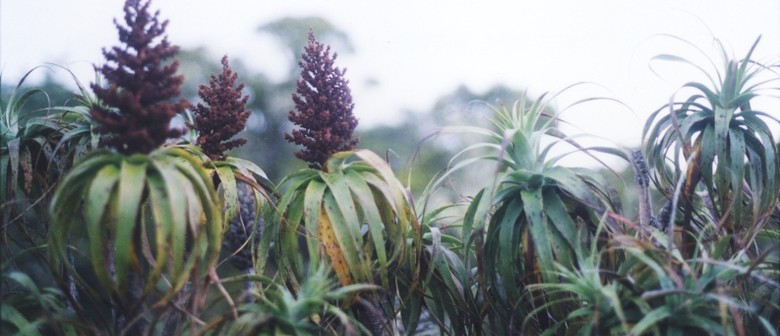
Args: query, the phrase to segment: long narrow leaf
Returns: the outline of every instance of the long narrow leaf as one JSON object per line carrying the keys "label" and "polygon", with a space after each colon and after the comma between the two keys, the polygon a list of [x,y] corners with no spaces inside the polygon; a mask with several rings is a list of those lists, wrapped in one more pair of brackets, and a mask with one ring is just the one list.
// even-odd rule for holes
{"label": "long narrow leaf", "polygon": [[114,210],[117,216],[114,241],[115,247],[115,256],[116,278],[117,287],[121,293],[125,293],[128,289],[129,272],[131,267],[138,267],[135,257],[134,234],[138,224],[141,206],[143,202],[143,192],[145,185],[147,162],[141,155],[123,160],[121,164],[118,196],[122,202],[117,204],[118,208]]}
{"label": "long narrow leaf", "polygon": [[[98,279],[102,284],[104,288],[109,289],[113,288],[112,281],[110,277],[111,272],[107,268],[109,263],[113,263],[113,260],[106,260],[106,247],[105,242],[111,239],[108,233],[106,222],[113,221],[112,214],[115,210],[114,206],[117,201],[114,191],[120,177],[120,169],[116,165],[110,164],[98,171],[89,188],[85,204],[85,215],[87,231],[90,247],[89,249],[92,260],[92,264]],[[111,206],[108,205],[111,200]]]}

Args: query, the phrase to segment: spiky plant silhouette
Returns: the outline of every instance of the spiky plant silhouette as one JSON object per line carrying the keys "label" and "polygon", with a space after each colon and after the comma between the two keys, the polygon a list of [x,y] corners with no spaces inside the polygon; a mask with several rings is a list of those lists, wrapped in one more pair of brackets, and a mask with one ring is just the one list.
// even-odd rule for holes
{"label": "spiky plant silhouette", "polygon": [[[173,307],[174,296],[192,302],[191,309],[198,310],[213,276],[220,252],[222,221],[217,208],[218,197],[202,159],[182,149],[164,145],[168,139],[178,137],[183,131],[169,128],[171,119],[188,105],[184,99],[171,103],[178,96],[183,77],[176,74],[177,61],[169,62],[179,49],[169,44],[164,36],[167,21],[159,22],[158,13],[149,14],[149,2],[129,0],[125,3],[124,26],[115,20],[121,45],[103,51],[107,62],[99,69],[108,86],[91,85],[99,104],[92,104],[91,115],[104,139],[102,144],[109,148],[92,152],[69,171],[54,193],[50,210],[53,220],[48,239],[51,264],[60,278],[73,277],[81,297],[68,297],[79,317],[100,326],[94,333],[138,334],[152,330],[159,321],[181,313]],[[184,297],[178,295],[190,281],[198,283]],[[100,308],[98,313],[82,309],[86,305]],[[91,265],[91,271],[86,271],[79,265]],[[67,251],[86,251],[81,254],[71,254]]]}
{"label": "spiky plant silhouette", "polygon": [[244,129],[247,120],[251,113],[245,106],[250,96],[243,95],[241,91],[244,87],[244,83],[236,84],[238,74],[234,72],[229,65],[227,56],[223,56],[222,61],[222,71],[218,76],[212,75],[209,81],[209,85],[200,85],[198,93],[203,100],[206,105],[199,103],[193,109],[195,125],[189,125],[198,131],[197,143],[211,160],[223,160],[225,156],[225,151],[246,144],[246,138],[229,139]]}
{"label": "spiky plant silhouette", "polygon": [[320,169],[325,169],[325,163],[331,155],[337,152],[351,150],[358,144],[358,139],[352,135],[359,122],[352,112],[354,107],[348,82],[344,77],[347,69],[340,69],[333,64],[338,54],[330,52],[330,46],[326,46],[315,39],[314,33],[309,31],[309,44],[305,47],[300,63],[302,77],[297,81],[296,92],[292,97],[295,104],[296,111],[289,111],[289,120],[301,127],[285,134],[285,139],[305,147],[301,151],[295,152],[297,157],[309,163],[310,167]]}
{"label": "spiky plant silhouette", "polygon": [[190,104],[184,99],[174,103],[169,102],[180,95],[180,87],[183,81],[183,76],[177,75],[178,61],[167,62],[179,51],[178,47],[171,45],[164,34],[168,21],[160,22],[157,11],[153,16],[149,12],[150,1],[142,3],[138,0],[130,0],[125,3],[124,25],[114,20],[122,45],[102,50],[107,62],[99,70],[108,83],[108,87],[102,87],[94,82],[91,86],[96,96],[103,104],[93,106],[91,115],[99,124],[97,131],[108,136],[103,141],[104,145],[125,154],[148,153],[162,145],[169,138],[176,138],[184,132],[180,129],[170,129],[170,120]]}

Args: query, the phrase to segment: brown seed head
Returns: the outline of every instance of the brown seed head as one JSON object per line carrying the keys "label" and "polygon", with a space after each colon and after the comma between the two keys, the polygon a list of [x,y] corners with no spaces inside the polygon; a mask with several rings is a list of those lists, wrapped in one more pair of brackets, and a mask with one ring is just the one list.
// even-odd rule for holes
{"label": "brown seed head", "polygon": [[243,83],[236,85],[237,75],[229,66],[227,56],[223,56],[222,60],[223,70],[218,76],[212,75],[209,81],[209,85],[200,85],[198,93],[207,105],[199,104],[193,109],[195,125],[189,125],[198,131],[197,143],[212,160],[222,160],[225,156],[224,152],[232,148],[240,146],[247,142],[243,138],[228,140],[233,136],[244,129],[247,120],[252,112],[245,107],[249,98],[248,95],[242,95]]}
{"label": "brown seed head", "polygon": [[297,82],[296,91],[292,96],[296,111],[289,111],[288,120],[301,127],[285,134],[285,139],[305,148],[295,153],[297,157],[308,162],[311,168],[323,169],[326,161],[334,153],[353,149],[359,140],[352,136],[358,122],[352,113],[354,106],[347,80],[343,77],[346,71],[333,66],[337,56],[334,52],[331,56],[330,47],[324,45],[316,40],[310,29],[308,44],[305,48],[298,64],[301,68],[301,77]]}
{"label": "brown seed head", "polygon": [[[159,147],[169,138],[175,138],[182,134],[183,130],[170,128],[170,120],[189,105],[185,99],[175,103],[169,102],[179,95],[183,77],[175,74],[178,68],[178,61],[165,62],[178,52],[178,48],[169,44],[164,34],[167,21],[160,23],[158,19],[159,12],[149,15],[149,1],[142,4],[137,0],[128,0],[125,4],[124,26],[114,19],[122,46],[116,46],[103,52],[106,62],[99,70],[109,84],[106,88],[93,83],[91,87],[102,104],[91,109],[91,115],[99,123],[98,132],[105,135],[103,144],[125,154],[148,153]],[[162,40],[155,42],[162,36]]]}

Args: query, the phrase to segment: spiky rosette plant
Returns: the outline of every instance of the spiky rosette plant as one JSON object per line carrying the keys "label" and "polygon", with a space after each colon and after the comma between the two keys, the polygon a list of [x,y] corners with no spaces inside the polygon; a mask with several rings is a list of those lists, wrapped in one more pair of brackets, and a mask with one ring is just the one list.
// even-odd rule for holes
{"label": "spiky rosette plant", "polygon": [[[207,171],[199,157],[177,147],[161,147],[167,138],[179,135],[181,131],[169,129],[170,119],[185,106],[184,100],[174,104],[167,102],[178,95],[182,77],[175,75],[176,62],[167,63],[177,49],[169,45],[165,37],[158,43],[167,23],[158,21],[158,13],[149,14],[149,2],[128,0],[124,6],[126,27],[115,21],[122,45],[104,53],[108,63],[100,69],[109,86],[91,85],[101,104],[93,105],[92,116],[108,139],[102,143],[109,148],[91,153],[81,161],[65,176],[55,192],[50,209],[54,221],[49,233],[49,249],[52,268],[58,275],[74,278],[79,290],[68,298],[78,314],[88,321],[95,321],[105,333],[138,333],[152,328],[166,312],[174,311],[172,297],[189,283],[196,282],[186,299],[192,300],[191,309],[198,309],[208,282],[213,278],[220,251],[222,221],[217,208],[217,195]],[[86,306],[103,307],[97,315]],[[70,255],[69,250],[85,252]]]}
{"label": "spiky rosette plant", "polygon": [[[278,211],[274,213],[263,237],[259,251],[262,263],[267,262],[267,254],[273,240],[279,269],[295,290],[301,281],[307,264],[315,265],[322,261],[329,263],[343,286],[358,283],[378,283],[385,291],[366,299],[353,297],[344,300],[343,306],[367,307],[361,312],[383,312],[379,315],[371,313],[363,322],[371,325],[378,332],[393,327],[388,318],[394,316],[396,274],[392,270],[398,267],[413,268],[417,258],[405,256],[419,254],[408,251],[419,249],[420,234],[403,187],[394,175],[389,165],[376,154],[367,150],[346,151],[358,142],[352,135],[358,120],[353,116],[350,92],[342,71],[335,67],[328,48],[317,42],[311,32],[300,63],[302,70],[296,93],[292,96],[299,113],[289,113],[290,120],[303,127],[287,135],[287,140],[303,145],[305,149],[297,153],[298,157],[309,162],[310,168],[299,171],[285,178],[280,186],[287,189],[277,204]],[[299,240],[302,236],[305,240],[307,255],[299,254]]]}
{"label": "spiky rosette plant", "polygon": [[361,292],[368,292],[376,289],[375,285],[359,284],[339,286],[337,281],[330,276],[328,267],[323,263],[318,267],[312,266],[298,291],[293,291],[278,282],[267,281],[267,286],[262,294],[258,292],[251,293],[256,297],[256,301],[242,305],[239,309],[240,315],[238,319],[231,321],[223,320],[210,326],[209,334],[226,335],[308,335],[312,334],[323,335],[365,335],[371,331],[361,327],[360,323],[339,307],[339,303],[345,298]]}
{"label": "spiky rosette plant", "polygon": [[[245,107],[250,96],[242,94],[244,83],[237,83],[238,74],[229,66],[227,55],[221,59],[222,73],[210,76],[209,85],[200,85],[198,93],[203,102],[196,105],[193,110],[193,123],[188,126],[197,132],[196,146],[209,158],[205,165],[209,170],[217,185],[223,209],[223,221],[227,223],[224,243],[226,248],[232,255],[231,260],[236,267],[245,272],[252,272],[254,243],[262,229],[262,222],[258,222],[260,205],[266,200],[270,199],[273,188],[264,171],[252,162],[226,155],[225,151],[242,145],[247,142],[245,138],[230,139],[244,129],[251,112]],[[195,149],[194,153],[201,152]]]}
{"label": "spiky rosette plant", "polygon": [[[28,223],[31,214],[41,215],[39,223],[45,223],[45,207],[38,206],[32,200],[46,198],[57,179],[62,161],[61,156],[64,152],[58,150],[57,142],[68,129],[67,123],[58,123],[56,118],[48,118],[49,106],[35,106],[27,103],[38,96],[48,96],[45,91],[35,88],[22,91],[22,86],[26,79],[35,69],[25,74],[7,98],[0,102],[0,211],[0,256],[14,255],[17,248],[25,249],[41,243],[36,237],[45,236],[45,226],[40,228],[32,223]],[[15,231],[16,227],[24,228],[16,234],[8,234]]]}
{"label": "spiky rosette plant", "polygon": [[[479,283],[482,297],[482,309],[486,314],[487,322],[483,327],[492,334],[512,334],[542,330],[551,326],[556,317],[562,317],[565,311],[558,306],[531,313],[535,307],[548,307],[545,302],[561,299],[555,296],[529,295],[528,285],[555,281],[555,262],[570,268],[576,264],[574,247],[580,240],[592,237],[600,217],[605,211],[615,211],[612,194],[598,175],[587,169],[563,166],[558,162],[563,156],[551,156],[551,151],[556,144],[565,142],[587,153],[588,151],[555,127],[560,118],[548,105],[552,98],[543,97],[531,102],[524,96],[511,107],[493,107],[495,114],[493,122],[497,130],[472,127],[462,127],[456,130],[487,136],[488,141],[470,146],[457,156],[487,149],[481,156],[454,161],[454,169],[461,169],[478,160],[495,161],[495,180],[475,196],[464,218],[463,234],[464,250],[473,247],[481,260],[477,265],[483,278]],[[523,324],[523,316],[532,315],[530,324]]]}
{"label": "spiky rosette plant", "polygon": [[352,113],[354,105],[348,85],[348,81],[344,78],[345,69],[340,69],[333,64],[338,54],[330,52],[330,47],[324,45],[316,40],[312,31],[309,31],[309,42],[302,55],[299,64],[301,68],[301,76],[296,85],[296,92],[292,97],[296,110],[289,113],[289,120],[300,127],[285,134],[285,138],[289,141],[304,147],[301,151],[295,153],[297,157],[309,163],[312,168],[324,169],[325,163],[331,155],[337,152],[351,150],[358,143],[358,139],[352,136],[358,122]]}
{"label": "spiky rosette plant", "polygon": [[[696,66],[709,79],[710,83],[690,82],[682,86],[680,94],[691,93],[684,99],[677,101],[675,92],[673,100],[656,111],[648,118],[643,133],[645,153],[659,189],[676,205],[679,212],[679,224],[673,219],[669,222],[678,229],[680,247],[686,257],[695,255],[697,237],[712,239],[729,236],[732,254],[754,246],[754,237],[765,227],[772,212],[777,206],[780,187],[780,156],[770,127],[779,120],[768,111],[763,111],[756,102],[762,97],[777,98],[768,91],[776,90],[780,77],[775,69],[777,64],[761,64],[751,57],[760,40],[757,39],[743,59],[736,59],[729,56],[716,39],[722,55],[723,66],[712,75],[702,67]],[[682,57],[663,54],[655,59],[693,64]]]}
{"label": "spiky rosette plant", "polygon": [[[66,171],[83,155],[97,146],[98,135],[92,131],[93,121],[90,117],[88,107],[92,105],[92,101],[87,90],[68,69],[64,69],[74,80],[81,94],[74,99],[80,103],[75,106],[59,105],[53,107],[48,93],[41,89],[35,88],[19,92],[28,76],[41,68],[37,67],[24,75],[6,101],[0,101],[0,169],[0,181],[4,182],[0,190],[0,209],[3,229],[7,229],[14,224],[23,224],[33,231],[27,220],[33,212],[42,224],[46,223],[46,202],[39,201],[50,198],[52,189],[62,175]],[[4,238],[21,238],[14,235],[4,235],[0,242],[1,249],[9,248]],[[39,95],[50,104],[35,105],[30,103]],[[21,234],[31,244],[35,235]],[[29,200],[40,199],[34,204],[30,204]],[[42,236],[46,235],[44,230]]]}
{"label": "spiky rosette plant", "polygon": [[[97,148],[99,135],[93,131],[95,124],[88,111],[95,101],[88,90],[68,68],[52,65],[63,69],[71,76],[80,92],[73,100],[68,99],[60,105],[52,106],[54,102],[46,91],[36,88],[21,93],[17,92],[27,78],[37,67],[25,74],[7,100],[0,102],[0,183],[0,257],[4,262],[2,269],[35,273],[46,266],[41,264],[46,260],[46,252],[39,247],[45,246],[50,224],[49,203],[56,185],[67,171],[87,153]],[[44,97],[47,104],[34,104],[36,96]],[[3,294],[15,291],[10,287],[3,287]],[[1,282],[8,283],[4,271]]]}
{"label": "spiky rosette plant", "polygon": [[[379,306],[374,308],[387,316],[393,316],[392,301],[386,299],[395,296],[396,274],[393,270],[399,268],[415,269],[416,257],[406,258],[419,254],[420,242],[420,229],[414,218],[403,188],[386,162],[373,152],[364,150],[335,153],[326,163],[326,171],[310,168],[299,171],[287,177],[279,187],[287,189],[276,205],[279,211],[274,213],[267,225],[258,251],[261,261],[260,272],[266,267],[272,242],[278,268],[295,289],[302,280],[306,264],[316,264],[321,261],[329,263],[342,286],[358,283],[376,283],[386,290],[382,295],[368,296],[369,304]],[[362,301],[356,298],[351,298],[343,303],[348,306]],[[300,238],[304,239],[306,254],[300,254]]]}

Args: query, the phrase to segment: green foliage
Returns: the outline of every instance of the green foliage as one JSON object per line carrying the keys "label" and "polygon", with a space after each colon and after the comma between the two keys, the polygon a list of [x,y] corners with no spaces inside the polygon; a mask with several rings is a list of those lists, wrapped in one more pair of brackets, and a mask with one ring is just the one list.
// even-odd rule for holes
{"label": "green foliage", "polygon": [[47,171],[50,167],[49,162],[54,159],[56,143],[47,132],[45,115],[48,107],[31,107],[26,104],[37,95],[46,96],[45,91],[33,88],[21,92],[22,85],[33,69],[25,75],[7,98],[0,102],[1,114],[0,119],[0,177],[2,184],[0,191],[0,208],[2,212],[3,252],[8,252],[14,244],[23,247],[33,246],[39,241],[29,229],[23,232],[24,236],[10,237],[6,235],[11,224],[15,222],[24,223],[26,210],[30,206],[33,200],[45,194],[51,183]]}
{"label": "green foliage", "polygon": [[[197,158],[181,149],[170,147],[156,150],[148,155],[139,154],[128,156],[115,152],[95,151],[73,168],[62,181],[54,195],[51,205],[53,222],[49,232],[49,247],[52,269],[65,271],[60,278],[72,277],[87,297],[97,302],[105,302],[105,297],[110,296],[109,307],[118,309],[130,319],[139,312],[139,303],[150,300],[150,307],[168,307],[172,296],[183,289],[191,279],[204,277],[213,271],[217,261],[223,228],[217,207],[217,196],[209,176]],[[91,266],[91,272],[76,270],[80,262]],[[74,256],[69,250],[84,251],[83,255]]]}
{"label": "green foliage", "polygon": [[[93,131],[94,124],[88,113],[89,107],[94,103],[87,91],[68,69],[55,66],[54,70],[63,69],[74,79],[80,94],[71,100],[72,93],[62,96],[66,90],[49,79],[39,87],[26,87],[25,80],[34,71],[46,68],[36,68],[27,73],[13,89],[10,94],[2,97],[0,120],[3,131],[0,149],[0,197],[0,211],[2,219],[0,229],[0,254],[5,268],[28,274],[43,286],[53,286],[51,275],[46,271],[45,255],[40,247],[45,244],[49,226],[48,208],[52,191],[63,174],[89,151],[96,148],[99,138]],[[2,293],[8,292],[3,285]]]}
{"label": "green foliage", "polygon": [[[467,254],[465,259],[462,253],[463,243],[456,229],[451,226],[453,221],[461,221],[455,216],[447,212],[458,205],[451,204],[420,214],[418,220],[421,224],[423,250],[419,256],[419,270],[402,270],[402,276],[417,281],[415,286],[400,287],[399,292],[404,300],[401,318],[406,331],[412,334],[416,332],[431,332],[437,328],[441,331],[459,334],[479,334],[482,330],[482,320],[481,307],[478,301],[478,287],[477,276],[470,267],[473,263],[472,255]],[[414,272],[420,272],[418,277]]]}
{"label": "green foliage", "polygon": [[[176,146],[202,160],[202,166],[215,184],[217,193],[220,212],[222,213],[223,233],[224,240],[231,255],[241,255],[242,263],[253,265],[254,263],[259,235],[263,226],[260,216],[265,206],[277,199],[276,188],[262,169],[252,162],[241,158],[230,156],[224,156],[222,160],[212,160],[198,147],[191,145],[180,145]],[[246,186],[247,192],[243,195],[240,189],[242,184]],[[252,216],[241,216],[242,211]]]}
{"label": "green foliage", "polygon": [[[403,188],[388,165],[377,155],[367,150],[359,150],[352,152],[341,152],[334,155],[327,161],[325,171],[309,168],[293,173],[279,185],[285,191],[272,212],[261,242],[258,272],[262,272],[271,261],[294,290],[300,287],[306,264],[319,264],[322,260],[330,263],[340,282],[344,286],[356,283],[377,283],[388,291],[382,294],[394,297],[391,289],[396,287],[395,269],[414,269],[419,247],[419,228],[414,220]],[[393,312],[393,308],[385,303],[376,295],[373,301],[387,313]],[[275,260],[269,260],[269,254],[272,250],[276,256]],[[354,298],[350,298],[345,304],[350,307]],[[306,248],[301,247],[301,237]]]}
{"label": "green foliage", "polygon": [[[562,281],[531,285],[532,292],[544,290],[549,294],[558,294],[569,299],[549,303],[549,305],[573,306],[568,315],[545,333],[553,334],[562,328],[577,330],[580,335],[605,334],[630,334],[634,335],[737,334],[775,335],[771,322],[771,316],[762,316],[768,302],[754,291],[766,286],[773,292],[777,292],[779,283],[762,270],[751,267],[750,262],[742,256],[726,259],[707,251],[717,252],[718,244],[701,244],[702,256],[685,260],[678,251],[669,252],[667,239],[658,234],[660,245],[654,245],[631,236],[617,235],[611,241],[613,246],[600,250],[593,244],[588,254],[582,253],[577,270],[558,265],[555,274]],[[623,261],[605,270],[602,256],[609,253],[619,253]]]}
{"label": "green foliage", "polygon": [[[743,59],[734,59],[723,52],[723,66],[713,74],[681,57],[664,54],[653,59],[691,65],[703,71],[710,83],[689,82],[647,120],[642,139],[649,170],[641,166],[641,154],[632,152],[637,188],[631,186],[632,172],[599,171],[561,165],[560,145],[595,157],[595,152],[629,158],[620,148],[585,148],[557,127],[564,122],[551,106],[557,95],[544,95],[538,99],[499,88],[482,97],[460,88],[437,104],[436,113],[400,124],[414,134],[390,145],[382,140],[398,136],[392,128],[361,131],[369,147],[387,151],[385,159],[369,149],[328,153],[318,167],[297,169],[283,134],[291,128],[272,111],[289,111],[296,71],[276,84],[260,74],[247,77],[246,86],[234,86],[237,75],[223,63],[223,92],[214,91],[202,97],[222,121],[239,117],[219,135],[220,121],[196,120],[190,110],[179,115],[201,133],[214,134],[209,151],[191,134],[134,154],[101,148],[100,124],[89,111],[121,114],[122,104],[109,104],[93,96],[74,76],[78,94],[62,103],[48,94],[58,88],[23,86],[29,72],[0,104],[0,172],[2,204],[2,278],[0,332],[24,334],[202,334],[206,335],[345,334],[476,334],[777,335],[780,303],[780,202],[780,166],[773,111],[760,110],[759,98],[777,99],[763,92],[777,90],[778,64],[762,64],[752,59],[758,40]],[[322,19],[287,19],[261,26],[260,31],[276,33],[293,54],[303,49],[308,28],[350,44],[343,33]],[[195,53],[184,53],[182,67],[188,77],[219,71]],[[194,98],[196,85],[180,82],[174,65],[158,68],[170,84],[165,93],[176,99],[179,84]],[[246,148],[228,155],[229,137],[241,129],[248,112]],[[653,217],[651,193],[664,199],[671,214]],[[153,40],[165,27],[146,14],[152,25],[126,28],[146,32]],[[432,129],[459,118],[462,125],[436,130],[425,144],[415,143]],[[488,103],[494,96],[520,98],[509,107]],[[238,253],[250,260],[241,267],[221,267]],[[643,211],[622,210],[617,196]],[[137,15],[149,6],[130,0]],[[393,165],[396,158],[409,158],[405,167]],[[618,196],[612,184],[626,184]],[[454,107],[470,113],[449,114]],[[123,96],[121,89],[105,97]],[[166,123],[172,109],[164,108]],[[406,185],[395,176],[407,176]]]}
{"label": "green foliage", "polygon": [[[374,332],[394,330],[397,299],[406,300],[417,290],[419,271],[417,262],[421,246],[421,232],[404,189],[385,161],[371,151],[358,149],[357,151],[336,153],[326,162],[325,170],[310,168],[293,173],[279,185],[285,191],[272,211],[259,250],[261,256],[258,271],[263,273],[267,263],[272,264],[293,289],[299,288],[305,265],[326,262],[330,264],[341,284],[346,286],[356,283],[380,284],[383,291],[345,298],[343,305],[362,317],[361,322],[370,324]],[[413,323],[406,320],[403,325],[409,329]],[[404,293],[399,297],[395,288]],[[272,252],[277,258],[269,259]]]}
{"label": "green foliage", "polygon": [[[571,268],[575,265],[574,248],[581,239],[589,239],[602,213],[606,211],[617,211],[612,207],[611,193],[598,176],[587,170],[560,166],[555,163],[560,157],[548,158],[550,151],[559,141],[565,141],[581,149],[572,139],[568,138],[556,128],[557,115],[550,113],[543,97],[535,102],[520,99],[510,108],[496,109],[494,123],[498,131],[483,129],[466,129],[470,131],[487,135],[492,141],[473,145],[465,150],[488,148],[488,152],[477,158],[496,161],[496,179],[473,202],[473,222],[464,222],[463,240],[485,239],[475,247],[483,257],[481,266],[485,281],[482,285],[491,333],[512,334],[530,328],[548,329],[552,323],[548,318],[562,315],[559,310],[537,312],[534,327],[522,326],[520,316],[527,316],[534,307],[544,307],[549,300],[558,300],[556,296],[527,296],[525,286],[556,281],[553,272],[555,262]],[[548,137],[556,140],[542,144]],[[474,238],[484,233],[484,237]]]}
{"label": "green foliage", "polygon": [[77,331],[86,333],[86,330],[78,330],[73,314],[67,310],[65,297],[59,289],[50,287],[41,288],[26,274],[19,272],[11,272],[2,276],[6,279],[13,280],[15,287],[14,291],[4,295],[0,304],[0,333],[4,334],[33,335],[53,334],[64,335],[77,335]]}
{"label": "green foliage", "polygon": [[[680,101],[674,100],[653,113],[647,121],[643,135],[648,162],[655,173],[655,180],[659,188],[669,199],[678,201],[682,217],[680,225],[683,229],[683,250],[687,256],[691,256],[696,245],[692,238],[712,235],[719,237],[734,235],[733,252],[746,248],[776,206],[780,187],[780,160],[769,122],[780,123],[771,113],[752,108],[753,101],[761,95],[761,90],[777,90],[778,86],[769,86],[780,81],[778,73],[772,70],[773,65],[763,65],[750,58],[760,40],[756,40],[744,59],[731,59],[722,46],[723,68],[712,76],[705,72],[711,83],[689,82],[681,89],[692,89],[690,96]],[[702,69],[682,58],[666,54],[657,56],[658,59],[686,63]],[[707,220],[694,221],[694,212],[718,224],[713,227],[706,227]],[[693,202],[701,202],[702,206],[696,206]]]}
{"label": "green foliage", "polygon": [[255,292],[257,302],[242,305],[239,310],[240,316],[232,323],[218,326],[213,329],[216,334],[233,335],[307,335],[318,334],[341,335],[359,335],[361,325],[340,308],[338,303],[347,297],[359,292],[378,289],[374,286],[363,284],[355,284],[341,287],[329,276],[330,270],[323,264],[309,274],[303,281],[300,290],[294,292],[279,284],[273,284],[263,296]]}
{"label": "green foliage", "polygon": [[[86,95],[79,97],[78,106],[54,105],[46,91],[40,88],[23,89],[23,85],[26,79],[37,68],[28,72],[19,82],[5,101],[0,104],[2,115],[0,119],[0,154],[0,178],[3,182],[4,187],[0,189],[0,200],[4,210],[3,223],[7,225],[13,216],[24,212],[25,198],[34,199],[48,194],[59,175],[82,155],[96,144],[97,138],[88,126],[90,118],[85,115],[84,107],[92,103]],[[77,82],[80,90],[85,93],[84,88]]]}

